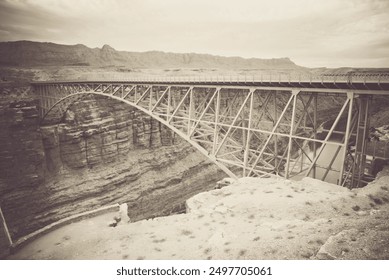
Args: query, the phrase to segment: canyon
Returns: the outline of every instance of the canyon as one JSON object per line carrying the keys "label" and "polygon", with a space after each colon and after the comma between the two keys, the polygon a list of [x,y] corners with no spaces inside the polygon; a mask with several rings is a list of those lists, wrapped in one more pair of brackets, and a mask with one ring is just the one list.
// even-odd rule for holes
{"label": "canyon", "polygon": [[[287,58],[267,60],[232,58],[192,54],[174,54],[157,52],[135,53],[117,51],[108,46],[92,49],[82,45],[69,46],[24,41],[0,43],[0,206],[13,242],[48,225],[69,217],[106,206],[127,203],[131,229],[143,223],[184,219],[191,219],[191,216],[171,215],[187,211],[185,205],[200,193],[207,193],[212,197],[216,182],[225,177],[225,174],[187,143],[168,129],[148,116],[126,105],[112,99],[90,96],[71,105],[59,124],[42,126],[38,114],[39,103],[29,83],[33,81],[62,80],[88,80],[120,78],[130,75],[135,77],[154,76],[251,75],[270,70],[276,73],[341,73],[364,72],[364,69],[308,69],[295,64]],[[302,183],[306,192],[293,182],[277,179],[277,186],[285,191],[285,195],[274,190],[258,190],[258,198],[273,193],[280,208],[273,208],[276,218],[279,211],[287,212],[284,207],[297,194],[301,192],[325,196],[321,202],[324,218],[331,220],[331,215],[340,215],[339,226],[349,219],[350,213],[358,219],[360,212],[352,208],[355,204],[345,206],[342,200],[334,206],[324,202],[332,197],[333,192],[349,196],[345,189],[327,185],[329,193],[322,192],[319,183],[309,180]],[[387,171],[371,194],[379,194],[381,204],[360,190],[364,205],[362,225],[370,223],[369,217],[380,213],[380,221],[387,218]],[[371,112],[371,126],[378,128],[388,125],[388,99],[384,97],[373,98]],[[326,108],[317,115],[321,122],[326,121],[338,103],[330,97],[323,97],[320,101]],[[298,220],[297,226],[306,222],[305,211],[309,211],[313,197],[307,196],[295,217],[291,221]],[[289,258],[315,258],[320,243],[308,253],[297,255],[300,245],[290,251]],[[7,257],[6,236],[0,236],[0,258]],[[260,256],[253,253],[248,258],[281,258],[285,256],[276,252]],[[240,258],[240,247],[235,247],[235,255],[226,254],[222,258]],[[217,243],[219,232],[206,236],[200,243],[209,238]],[[263,221],[267,212],[272,206],[267,205],[258,217]],[[312,223],[321,218],[312,210],[309,219]],[[236,229],[235,222],[221,221],[232,226],[227,231],[231,232]],[[210,257],[203,252],[194,257],[204,259]],[[313,223],[309,231],[301,230],[308,235],[317,227]],[[333,233],[329,231],[328,235],[320,238],[322,244]],[[268,224],[274,224],[274,214],[270,214]],[[290,243],[290,235],[279,239],[285,239],[285,245]],[[180,257],[163,254],[158,257],[173,258]],[[111,231],[104,220],[104,231]],[[109,258],[121,258],[113,253]],[[143,256],[131,254],[131,259]],[[372,68],[372,72],[385,70]],[[386,236],[387,225],[382,230]],[[241,220],[238,214],[234,220]],[[250,187],[248,193],[255,190]],[[180,227],[180,223],[171,226]],[[144,257],[153,258],[153,254]],[[296,189],[289,189],[292,184]],[[273,238],[272,232],[267,237]]]}
{"label": "canyon", "polygon": [[69,216],[116,203],[127,203],[129,215],[132,221],[166,215],[182,211],[185,200],[197,193],[214,188],[216,182],[226,175],[160,123],[120,102],[111,99],[91,97],[73,104],[66,113],[62,122],[58,125],[40,126],[37,107],[39,103],[33,97],[33,92],[27,87],[22,90],[18,88],[2,88],[0,115],[0,139],[2,143],[0,154],[0,187],[1,207],[13,241],[56,221]]}

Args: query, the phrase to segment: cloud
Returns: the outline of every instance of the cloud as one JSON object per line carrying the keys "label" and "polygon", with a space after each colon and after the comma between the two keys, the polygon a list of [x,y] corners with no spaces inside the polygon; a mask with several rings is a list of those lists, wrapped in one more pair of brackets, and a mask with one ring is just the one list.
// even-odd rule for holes
{"label": "cloud", "polygon": [[59,13],[52,13],[43,7],[29,1],[8,1],[0,0],[0,38],[2,41],[13,40],[55,40],[60,38],[62,34],[67,33],[75,27],[80,21],[75,18],[64,17]]}
{"label": "cloud", "polygon": [[288,57],[305,66],[330,66],[334,67],[351,65],[389,67],[387,58],[389,29],[389,0],[329,0],[325,1],[307,0],[276,0],[272,1],[256,0],[242,0],[238,1],[226,0],[100,0],[6,0],[0,0],[0,41],[23,39],[71,44],[81,43],[93,47],[111,44],[115,49],[134,51],[158,50],[176,52],[193,52],[250,57]]}

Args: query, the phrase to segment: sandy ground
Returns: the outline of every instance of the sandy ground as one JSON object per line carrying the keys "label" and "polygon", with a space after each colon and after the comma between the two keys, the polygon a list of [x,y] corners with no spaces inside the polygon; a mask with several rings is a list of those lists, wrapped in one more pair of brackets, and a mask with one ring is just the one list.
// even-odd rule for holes
{"label": "sandy ground", "polygon": [[107,226],[118,213],[111,213],[68,225],[54,231],[28,244],[8,259],[185,259],[389,259],[389,167],[374,182],[362,189],[350,190],[334,185],[307,178],[297,182],[276,178],[259,179],[255,178],[242,178],[236,183],[221,189],[199,194],[187,201],[188,213],[130,223],[121,222],[115,227]]}

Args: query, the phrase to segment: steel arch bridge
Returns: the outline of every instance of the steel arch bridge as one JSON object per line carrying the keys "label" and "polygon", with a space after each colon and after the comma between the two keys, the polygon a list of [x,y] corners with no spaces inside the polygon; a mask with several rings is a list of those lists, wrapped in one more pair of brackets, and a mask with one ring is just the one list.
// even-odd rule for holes
{"label": "steel arch bridge", "polygon": [[201,81],[194,79],[136,79],[124,81],[66,81],[36,82],[32,84],[40,100],[40,114],[42,124],[54,124],[60,122],[69,106],[76,101],[91,95],[98,95],[118,100],[141,111],[162,123],[188,142],[233,178],[244,176],[264,176],[275,174],[288,178],[307,176],[339,184],[353,187],[363,185],[364,179],[369,122],[369,110],[372,98],[379,96],[389,96],[389,84],[385,80],[361,81],[347,77],[347,80],[329,81],[317,80],[255,81],[245,81],[221,79],[210,79]]}

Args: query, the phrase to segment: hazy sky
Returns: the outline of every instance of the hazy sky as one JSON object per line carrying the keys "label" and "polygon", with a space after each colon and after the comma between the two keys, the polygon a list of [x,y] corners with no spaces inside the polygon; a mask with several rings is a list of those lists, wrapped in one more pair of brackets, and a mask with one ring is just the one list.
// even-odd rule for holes
{"label": "hazy sky", "polygon": [[80,43],[92,47],[102,47],[105,43],[118,50],[139,51],[157,50],[172,52],[187,52],[206,53],[229,56],[268,58],[288,57],[300,65],[311,67],[335,67],[348,66],[371,67],[389,67],[389,0],[0,0],[0,41],[28,40],[72,44]]}

